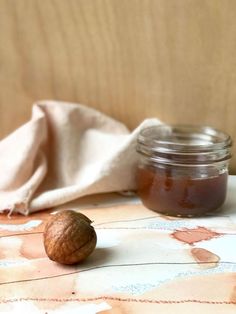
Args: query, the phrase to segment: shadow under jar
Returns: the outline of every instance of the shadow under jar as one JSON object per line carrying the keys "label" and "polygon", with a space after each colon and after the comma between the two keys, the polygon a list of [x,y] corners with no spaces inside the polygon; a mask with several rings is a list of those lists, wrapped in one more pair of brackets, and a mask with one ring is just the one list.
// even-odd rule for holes
{"label": "shadow under jar", "polygon": [[228,170],[228,166],[231,155],[230,150],[232,143],[230,136],[218,130],[209,127],[205,127],[182,125],[161,125],[143,129],[139,134],[138,139],[137,150],[140,154],[140,160],[137,173],[138,193],[144,205],[148,208],[165,215],[187,217],[200,216],[213,211],[219,209],[225,201],[227,189]]}

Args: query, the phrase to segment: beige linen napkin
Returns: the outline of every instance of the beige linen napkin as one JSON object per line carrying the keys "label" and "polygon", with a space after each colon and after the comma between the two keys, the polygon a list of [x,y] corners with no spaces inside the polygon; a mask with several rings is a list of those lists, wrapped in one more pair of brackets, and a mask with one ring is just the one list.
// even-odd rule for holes
{"label": "beige linen napkin", "polygon": [[131,133],[124,125],[97,111],[82,105],[52,101],[44,101],[35,104],[33,107],[31,120],[4,139],[0,143],[0,210],[14,211],[26,214],[65,203],[83,196],[98,193],[127,190],[132,190],[136,188],[135,177],[135,171],[137,164],[137,155],[135,148],[137,135],[141,128],[161,123],[156,119],[147,119]]}

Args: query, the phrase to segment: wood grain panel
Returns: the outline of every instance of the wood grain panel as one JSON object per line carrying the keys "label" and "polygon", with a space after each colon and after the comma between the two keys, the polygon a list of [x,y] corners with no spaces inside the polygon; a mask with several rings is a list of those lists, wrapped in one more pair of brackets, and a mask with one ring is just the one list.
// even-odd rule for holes
{"label": "wood grain panel", "polygon": [[[170,123],[196,123],[212,125],[228,132],[236,139],[235,115],[236,103],[236,1],[231,0],[46,0],[0,0],[0,137],[4,136],[30,118],[32,102],[43,99],[56,99],[83,103],[96,108],[126,123],[132,129],[145,118],[154,116]],[[232,163],[232,169],[236,174],[236,157]]]}

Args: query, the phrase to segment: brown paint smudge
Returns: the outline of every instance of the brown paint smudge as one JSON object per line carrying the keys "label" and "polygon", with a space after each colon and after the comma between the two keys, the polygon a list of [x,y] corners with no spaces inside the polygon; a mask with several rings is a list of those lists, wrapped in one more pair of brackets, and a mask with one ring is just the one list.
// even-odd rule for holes
{"label": "brown paint smudge", "polygon": [[215,267],[216,267],[219,261],[220,261],[220,257],[217,255],[205,249],[201,248],[193,248],[192,250],[191,248],[191,253],[195,260],[204,267],[210,268]]}
{"label": "brown paint smudge", "polygon": [[199,227],[191,229],[185,228],[181,230],[177,230],[170,235],[176,239],[176,240],[192,245],[197,242],[203,241],[206,240],[210,240],[216,237],[218,237],[222,235],[221,233],[218,233],[208,229],[204,227]]}

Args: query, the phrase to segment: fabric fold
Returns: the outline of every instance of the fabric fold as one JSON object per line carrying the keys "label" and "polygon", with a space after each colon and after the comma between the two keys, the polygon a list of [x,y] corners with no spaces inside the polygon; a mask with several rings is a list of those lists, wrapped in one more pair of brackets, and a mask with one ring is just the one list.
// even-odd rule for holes
{"label": "fabric fold", "polygon": [[0,164],[2,171],[0,178],[0,210],[16,211],[25,214],[52,207],[65,203],[83,196],[93,194],[136,189],[135,176],[138,158],[135,148],[137,135],[141,129],[153,125],[161,124],[158,119],[146,119],[131,133],[125,125],[92,108],[77,104],[53,101],[42,101],[33,105],[31,120],[15,131],[0,142]]}

